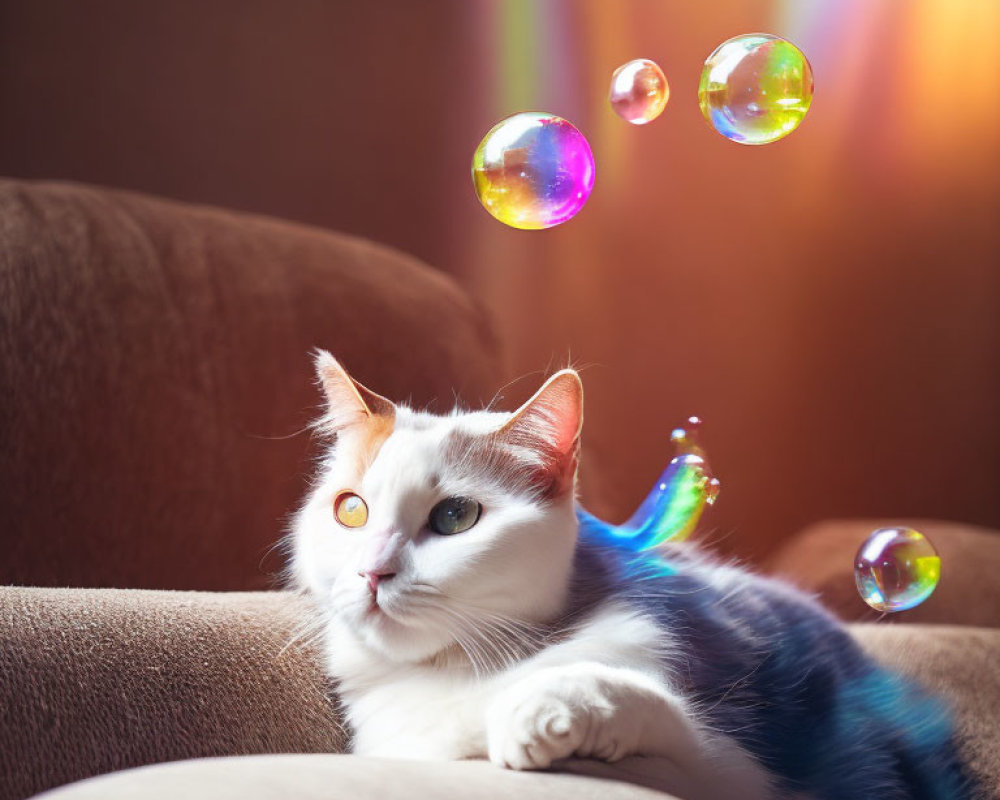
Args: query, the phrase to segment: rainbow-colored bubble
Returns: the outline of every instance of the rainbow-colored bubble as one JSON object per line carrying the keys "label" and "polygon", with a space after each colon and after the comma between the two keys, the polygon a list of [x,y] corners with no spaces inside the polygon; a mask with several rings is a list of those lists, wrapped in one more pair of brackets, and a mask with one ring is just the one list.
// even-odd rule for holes
{"label": "rainbow-colored bubble", "polygon": [[658,64],[648,59],[635,59],[617,68],[613,73],[609,94],[609,101],[613,109],[621,118],[634,125],[643,125],[655,120],[664,110],[669,99],[669,87],[665,76]]}
{"label": "rainbow-colored bubble", "polygon": [[684,427],[675,429],[671,435],[671,441],[677,453],[632,517],[621,525],[613,525],[597,518],[581,507],[576,508],[581,531],[593,539],[635,552],[651,550],[667,542],[678,542],[687,539],[695,528],[706,505],[713,505],[719,493],[720,483],[713,475],[696,436],[701,424],[700,418],[690,417]]}
{"label": "rainbow-colored bubble", "polygon": [[923,602],[933,593],[940,579],[940,559],[933,545],[919,532],[910,528],[894,527],[875,530],[860,548],[855,559],[855,580],[860,595],[869,606],[879,612],[897,612],[912,608]]}
{"label": "rainbow-colored bubble", "polygon": [[718,47],[705,62],[699,87],[699,104],[706,119],[720,134],[737,143],[756,145],[771,143],[786,136],[797,128],[809,109],[813,93],[813,78],[811,66],[802,52],[793,44],[779,37],[768,34],[758,33],[731,38]]}
{"label": "rainbow-colored bubble", "polygon": [[595,162],[589,143],[577,128],[561,117],[544,112],[522,112],[502,120],[484,136],[473,156],[472,173],[476,192],[484,208],[499,221],[518,229],[543,229],[558,225],[572,218],[583,208],[594,186]]}

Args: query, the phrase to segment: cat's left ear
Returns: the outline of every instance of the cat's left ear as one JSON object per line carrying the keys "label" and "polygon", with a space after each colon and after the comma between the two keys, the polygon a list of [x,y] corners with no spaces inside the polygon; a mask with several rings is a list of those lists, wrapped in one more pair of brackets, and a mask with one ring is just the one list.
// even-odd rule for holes
{"label": "cat's left ear", "polygon": [[395,406],[391,401],[368,389],[350,376],[341,364],[326,350],[317,350],[315,354],[315,366],[318,378],[327,402],[327,414],[323,425],[331,434],[356,425],[370,424],[379,420],[392,420],[395,415]]}
{"label": "cat's left ear", "polygon": [[583,417],[583,387],[577,371],[570,369],[564,369],[551,376],[535,394],[517,410],[499,431],[499,436],[510,444],[532,450],[540,456],[541,469],[535,479],[546,496],[555,496],[572,489],[578,463]]}

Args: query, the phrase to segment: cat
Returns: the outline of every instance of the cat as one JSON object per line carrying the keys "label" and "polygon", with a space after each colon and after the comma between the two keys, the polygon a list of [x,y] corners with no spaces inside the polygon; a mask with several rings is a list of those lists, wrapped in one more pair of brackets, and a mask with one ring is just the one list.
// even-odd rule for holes
{"label": "cat", "polygon": [[685,543],[639,556],[578,536],[575,489],[583,416],[583,390],[579,375],[569,368],[555,374],[515,413],[476,411],[437,416],[393,403],[356,382],[328,352],[318,351],[315,364],[327,407],[319,426],[332,440],[312,489],[293,521],[291,571],[295,583],[313,598],[321,618],[327,667],[337,686],[357,754],[424,759],[487,758],[503,768],[542,769],[570,756],[614,762],[631,755],[660,757],[676,776],[675,790],[690,798],[966,798],[974,793],[957,755],[947,712],[935,699],[870,661],[832,615],[788,585],[710,560]]}

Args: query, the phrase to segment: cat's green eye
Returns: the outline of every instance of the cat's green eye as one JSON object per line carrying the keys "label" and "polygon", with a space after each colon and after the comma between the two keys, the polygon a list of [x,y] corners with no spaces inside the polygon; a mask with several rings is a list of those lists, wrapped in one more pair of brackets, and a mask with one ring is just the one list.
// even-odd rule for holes
{"label": "cat's green eye", "polygon": [[436,504],[431,510],[428,521],[428,526],[431,531],[441,535],[451,535],[461,533],[473,527],[479,519],[482,509],[481,505],[476,501],[467,497],[451,497],[443,500]]}

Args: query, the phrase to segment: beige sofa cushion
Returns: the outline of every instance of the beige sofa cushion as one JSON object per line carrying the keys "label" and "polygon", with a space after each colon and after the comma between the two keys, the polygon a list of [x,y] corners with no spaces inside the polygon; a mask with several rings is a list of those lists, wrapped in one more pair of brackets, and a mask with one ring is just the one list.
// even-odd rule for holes
{"label": "beige sofa cushion", "polygon": [[44,789],[93,775],[136,766],[193,757],[257,753],[340,752],[347,742],[333,705],[327,699],[328,688],[313,652],[293,644],[288,646],[306,612],[296,597],[282,593],[206,593],[129,590],[71,590],[0,587],[0,800],[17,800]]}
{"label": "beige sofa cushion", "polygon": [[901,525],[901,520],[877,519],[859,520],[827,520],[808,527],[793,537],[769,559],[766,565],[769,571],[810,592],[817,594],[826,606],[846,621],[871,621],[882,620],[882,624],[927,623],[1000,627],[1000,532],[972,525],[939,520],[923,519],[909,520],[905,523],[926,535],[941,556],[941,576],[938,587],[927,600],[915,608],[886,616],[875,612],[866,605],[857,591],[853,569],[856,552],[875,529]]}
{"label": "beige sofa cushion", "polygon": [[286,755],[215,759],[202,759],[143,768],[85,781],[42,795],[47,800],[424,800],[651,800],[671,800],[671,795],[623,781],[567,774],[504,771],[485,761],[444,762],[440,763],[378,759],[339,755]]}
{"label": "beige sofa cushion", "polygon": [[[344,752],[346,740],[314,650],[291,641],[310,608],[302,598],[286,593],[208,593],[125,590],[71,590],[0,587],[0,800],[19,800],[41,790],[102,773],[164,761],[223,755]],[[1000,797],[1000,669],[1000,630],[928,625],[856,625],[851,630],[875,657],[916,677],[952,699],[969,759]],[[631,770],[631,780],[650,781],[659,777],[646,761]],[[595,771],[593,762],[581,762],[579,768]]]}

